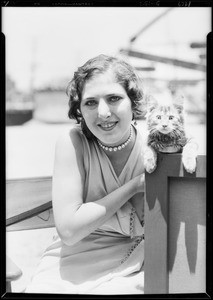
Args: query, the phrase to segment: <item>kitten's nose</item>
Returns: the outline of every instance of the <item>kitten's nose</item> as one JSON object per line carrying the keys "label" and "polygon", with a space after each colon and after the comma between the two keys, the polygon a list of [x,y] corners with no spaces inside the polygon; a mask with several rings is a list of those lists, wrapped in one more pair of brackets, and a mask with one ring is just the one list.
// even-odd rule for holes
{"label": "kitten's nose", "polygon": [[162,127],[165,128],[168,126],[167,124],[163,124]]}

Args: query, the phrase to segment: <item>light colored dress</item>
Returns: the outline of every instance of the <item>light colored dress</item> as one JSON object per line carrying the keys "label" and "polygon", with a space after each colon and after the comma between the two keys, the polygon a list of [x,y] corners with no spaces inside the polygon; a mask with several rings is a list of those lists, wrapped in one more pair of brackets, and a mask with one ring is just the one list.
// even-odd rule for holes
{"label": "light colored dress", "polygon": [[[107,222],[88,236],[71,246],[65,245],[57,234],[52,243],[46,250],[30,283],[25,292],[30,293],[104,294],[144,294],[144,274],[143,270],[144,254],[143,201],[144,203],[144,193],[138,193],[121,207]],[[120,175],[117,176],[109,159],[103,150],[98,145],[96,141],[89,141],[82,133],[79,127],[71,129],[71,135],[76,151],[81,178],[85,188],[83,198],[85,202],[94,201],[103,197],[127,182],[132,178],[142,173],[144,169],[141,153],[142,141],[140,134],[136,131],[136,140],[130,155]],[[133,206],[134,203],[141,203],[141,207],[140,211]]]}

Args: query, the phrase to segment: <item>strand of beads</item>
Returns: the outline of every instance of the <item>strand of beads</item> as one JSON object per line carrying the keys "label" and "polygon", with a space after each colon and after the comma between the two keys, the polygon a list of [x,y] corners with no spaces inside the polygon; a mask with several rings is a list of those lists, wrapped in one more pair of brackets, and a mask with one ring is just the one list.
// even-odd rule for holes
{"label": "strand of beads", "polygon": [[128,251],[124,258],[121,260],[120,264],[122,264],[127,260],[134,250],[141,242],[144,238],[144,234],[141,236],[136,238],[135,242],[134,243]]}
{"label": "strand of beads", "polygon": [[132,239],[134,235],[134,231],[133,233],[134,229],[134,223],[135,215],[136,211],[134,207],[131,208],[130,219],[130,235],[131,239]]}
{"label": "strand of beads", "polygon": [[132,138],[132,127],[130,127],[130,134],[127,140],[122,144],[118,146],[113,147],[111,146],[106,146],[102,144],[99,140],[97,140],[100,147],[103,148],[103,149],[111,152],[112,151],[122,150],[123,149],[128,145]]}
{"label": "strand of beads", "polygon": [[[122,264],[127,260],[134,250],[140,243],[144,238],[144,233],[143,235],[136,238],[133,245],[130,248],[125,256],[121,261],[121,265]],[[135,215],[136,211],[134,207],[131,208],[130,217],[130,238],[132,239],[134,236],[134,225]]]}

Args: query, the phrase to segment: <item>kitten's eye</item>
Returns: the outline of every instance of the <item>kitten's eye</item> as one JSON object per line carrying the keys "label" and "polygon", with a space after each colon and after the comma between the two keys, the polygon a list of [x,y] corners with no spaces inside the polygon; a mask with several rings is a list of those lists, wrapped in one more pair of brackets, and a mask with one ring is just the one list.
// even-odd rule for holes
{"label": "kitten's eye", "polygon": [[174,119],[174,116],[170,115],[169,117],[169,121],[170,120]]}
{"label": "kitten's eye", "polygon": [[157,119],[161,119],[161,116],[159,115],[156,116]]}

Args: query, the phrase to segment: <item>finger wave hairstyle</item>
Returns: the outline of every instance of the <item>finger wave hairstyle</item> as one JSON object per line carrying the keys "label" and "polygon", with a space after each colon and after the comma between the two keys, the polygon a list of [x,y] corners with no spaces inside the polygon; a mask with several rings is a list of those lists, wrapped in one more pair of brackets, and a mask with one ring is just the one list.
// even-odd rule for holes
{"label": "finger wave hairstyle", "polygon": [[68,84],[66,92],[69,98],[69,106],[68,117],[71,119],[76,119],[77,123],[81,125],[83,133],[89,138],[94,138],[93,134],[89,130],[81,114],[80,105],[82,97],[82,93],[85,83],[92,78],[100,74],[103,74],[109,70],[111,70],[115,77],[116,82],[122,85],[131,101],[132,105],[133,116],[141,115],[142,111],[142,103],[144,96],[141,80],[136,73],[133,67],[123,60],[118,58],[101,54],[98,56],[87,61],[83,66],[78,68],[74,75],[72,79]]}

